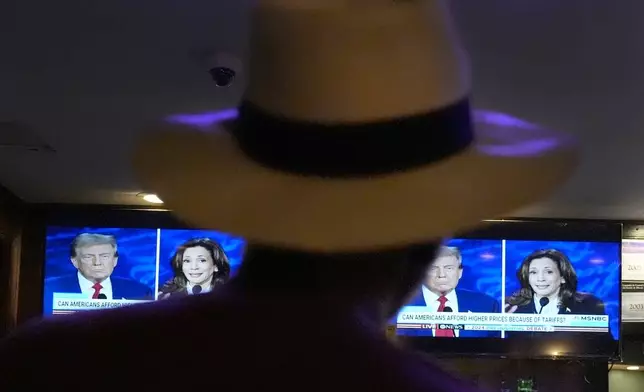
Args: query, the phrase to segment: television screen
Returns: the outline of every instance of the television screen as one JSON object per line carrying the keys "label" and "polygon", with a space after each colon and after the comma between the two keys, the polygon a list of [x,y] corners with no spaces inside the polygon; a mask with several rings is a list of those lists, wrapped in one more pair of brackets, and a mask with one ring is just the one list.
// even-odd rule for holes
{"label": "television screen", "polygon": [[240,264],[245,241],[237,237],[214,231],[173,229],[74,227],[48,227],[46,232],[43,307],[44,315],[72,313],[77,311],[96,310],[124,306],[130,304],[209,292],[216,286],[224,283],[234,275]]}
{"label": "television screen", "polygon": [[421,286],[411,297],[395,318],[396,334],[408,342],[423,340],[423,346],[431,347],[433,351],[475,350],[484,353],[501,353],[520,349],[527,339],[541,342],[534,355],[560,356],[592,353],[611,356],[617,351],[620,334],[620,299],[621,245],[617,236],[604,238],[595,235],[590,240],[570,234],[558,237],[552,233],[543,235],[546,239],[539,239],[539,232],[513,233],[513,224],[505,224],[503,229],[486,234],[482,231],[481,238],[470,236],[451,240],[442,247],[436,259],[423,278]]}

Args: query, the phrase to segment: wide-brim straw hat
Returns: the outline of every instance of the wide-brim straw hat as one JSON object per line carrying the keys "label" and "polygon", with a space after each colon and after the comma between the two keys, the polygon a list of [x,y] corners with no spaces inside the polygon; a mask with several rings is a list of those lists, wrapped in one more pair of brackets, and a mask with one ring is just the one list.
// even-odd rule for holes
{"label": "wide-brim straw hat", "polygon": [[136,149],[134,168],[144,186],[158,194],[169,208],[191,225],[240,235],[250,241],[295,249],[323,252],[348,252],[399,246],[446,237],[545,197],[571,174],[577,158],[575,143],[566,135],[499,113],[471,110],[469,103],[470,83],[467,56],[459,44],[444,1],[259,0],[253,11],[248,85],[240,107],[232,116],[175,116],[150,130]]}

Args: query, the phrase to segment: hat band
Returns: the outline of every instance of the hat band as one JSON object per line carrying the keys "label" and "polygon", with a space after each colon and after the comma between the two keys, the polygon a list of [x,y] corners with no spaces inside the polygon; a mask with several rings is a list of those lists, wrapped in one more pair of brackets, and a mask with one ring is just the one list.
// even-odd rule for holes
{"label": "hat band", "polygon": [[294,120],[269,114],[254,104],[244,101],[239,108],[239,117],[232,131],[241,150],[253,160],[269,168],[300,175],[328,177],[361,177],[384,174],[413,169],[442,160],[467,148],[473,141],[473,136],[469,100],[466,98],[454,104],[428,113],[378,122],[328,125]]}

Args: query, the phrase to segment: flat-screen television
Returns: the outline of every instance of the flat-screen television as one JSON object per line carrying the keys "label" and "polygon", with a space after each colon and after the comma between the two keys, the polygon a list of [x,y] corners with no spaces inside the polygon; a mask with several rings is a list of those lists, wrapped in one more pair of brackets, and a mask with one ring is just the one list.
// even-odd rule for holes
{"label": "flat-screen television", "polygon": [[234,275],[241,262],[244,245],[242,238],[210,230],[170,229],[155,228],[79,227],[48,226],[46,232],[43,298],[43,314],[48,315],[64,314],[79,311],[103,309],[188,295],[207,293],[219,284],[223,284]]}
{"label": "flat-screen television", "polygon": [[620,321],[621,225],[586,222],[559,224],[544,222],[497,222],[484,229],[449,240],[441,249],[437,258],[423,278],[423,283],[393,320],[398,338],[408,344],[429,351],[441,353],[473,353],[544,357],[577,357],[582,356],[615,357],[619,356]]}
{"label": "flat-screen television", "polygon": [[[436,260],[423,277],[421,285],[391,322],[400,343],[440,355],[481,355],[531,357],[579,357],[618,358],[621,327],[621,250],[622,226],[618,224],[583,222],[558,223],[547,221],[503,221],[489,223],[484,229],[457,236],[445,243]],[[111,308],[148,301],[158,301],[173,297],[205,293],[234,276],[240,265],[245,245],[243,238],[215,231],[186,229],[161,213],[112,211],[99,214],[55,214],[45,223],[43,313],[47,315]]]}

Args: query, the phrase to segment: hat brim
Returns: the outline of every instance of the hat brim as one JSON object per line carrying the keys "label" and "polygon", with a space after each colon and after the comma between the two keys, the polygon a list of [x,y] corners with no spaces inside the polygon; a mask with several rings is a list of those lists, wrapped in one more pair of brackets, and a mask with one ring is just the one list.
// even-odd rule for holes
{"label": "hat brim", "polygon": [[476,112],[474,117],[477,141],[465,151],[441,162],[412,170],[367,178],[318,178],[285,173],[261,166],[243,154],[225,128],[230,122],[214,123],[206,127],[181,124],[163,124],[143,139],[134,154],[134,169],[143,186],[157,193],[177,216],[195,227],[214,229],[241,236],[250,241],[308,251],[335,252],[361,251],[423,242],[446,237],[475,226],[485,219],[495,218],[543,198],[568,178],[577,162],[577,145],[567,136],[498,113]]}

